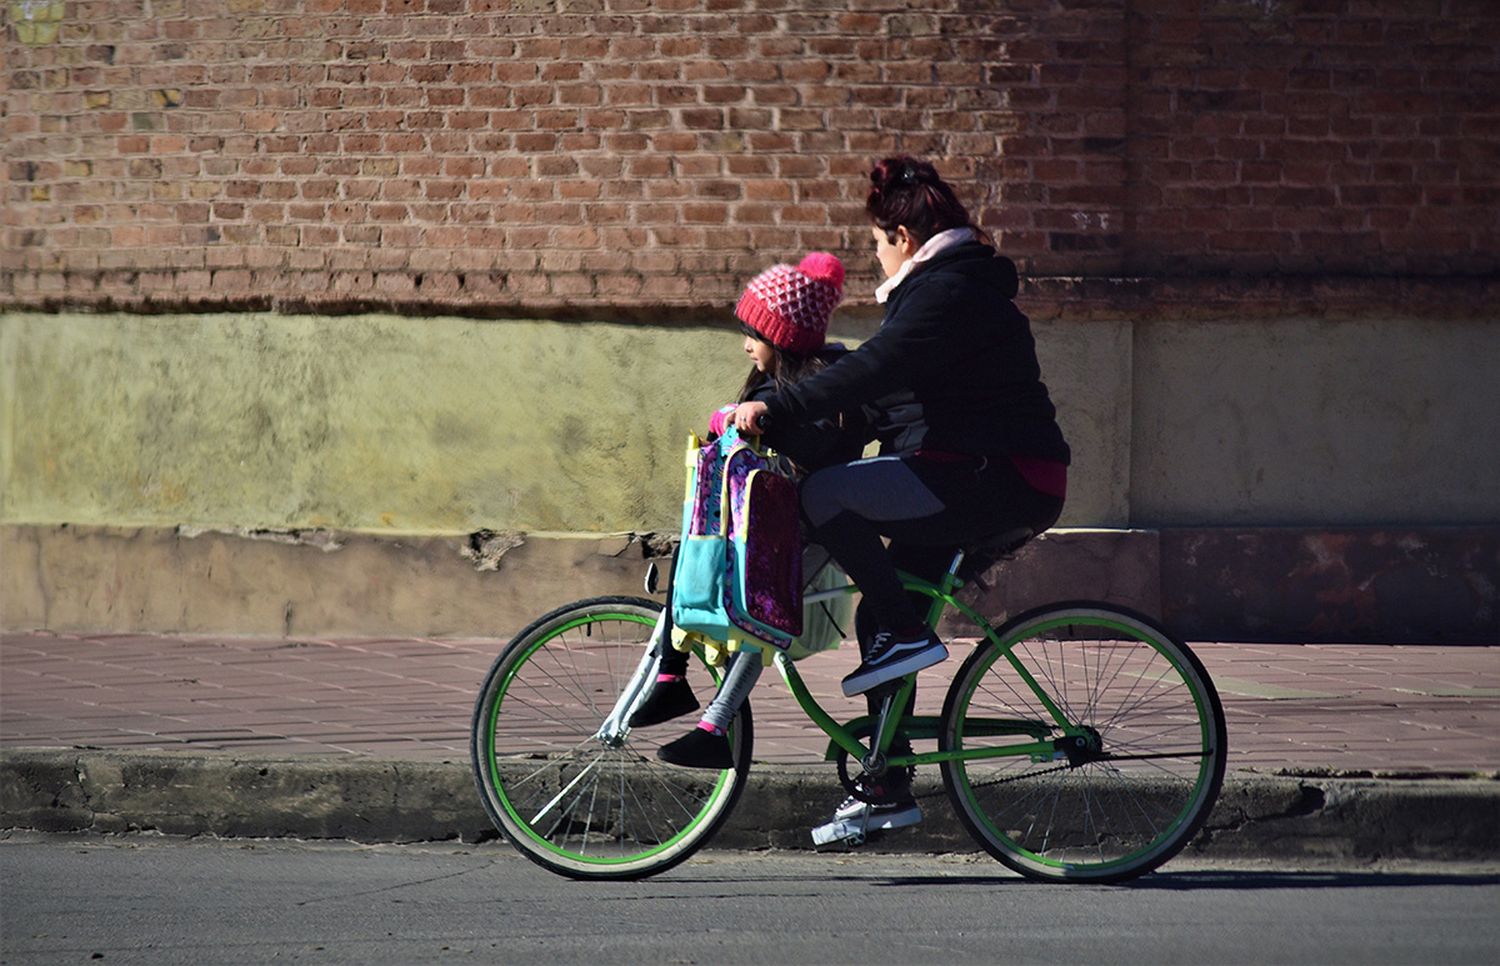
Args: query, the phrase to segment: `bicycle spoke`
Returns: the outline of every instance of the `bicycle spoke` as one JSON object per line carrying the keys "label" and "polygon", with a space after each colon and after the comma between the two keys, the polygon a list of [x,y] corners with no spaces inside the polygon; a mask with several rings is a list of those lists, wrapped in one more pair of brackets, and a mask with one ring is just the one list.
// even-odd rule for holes
{"label": "bicycle spoke", "polygon": [[[528,783],[534,778],[551,768],[559,759],[550,756],[545,763],[518,781],[513,783],[513,787],[519,787]],[[582,749],[586,746],[594,743],[592,737],[581,741],[565,752],[569,755]],[[505,759],[511,761],[516,759]]]}
{"label": "bicycle spoke", "polygon": [[543,817],[579,782],[588,775],[603,757],[602,752],[562,790],[541,809],[529,822],[533,825]]}

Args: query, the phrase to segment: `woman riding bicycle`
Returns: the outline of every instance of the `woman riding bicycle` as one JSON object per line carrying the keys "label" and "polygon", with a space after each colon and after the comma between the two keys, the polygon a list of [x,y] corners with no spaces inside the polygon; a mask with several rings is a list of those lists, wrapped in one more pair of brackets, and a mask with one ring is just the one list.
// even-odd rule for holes
{"label": "woman riding bicycle", "polygon": [[[1012,302],[1019,288],[1014,263],[996,252],[931,164],[905,156],[883,159],[872,169],[866,207],[877,255],[886,279],[875,294],[886,310],[881,327],[870,340],[808,379],[736,408],[735,423],[742,432],[758,433],[762,421],[799,423],[870,404],[879,414],[874,431],[881,444],[880,456],[817,470],[801,486],[801,506],[815,540],[830,552],[863,592],[859,630],[862,664],[842,681],[845,695],[859,694],[946,659],[947,649],[903,590],[896,567],[932,580],[959,547],[1017,531],[1042,532],[1055,523],[1063,506],[1070,455],[1040,371],[1028,319]],[[910,800],[898,779],[882,798]]]}
{"label": "woman riding bicycle", "polygon": [[[911,767],[917,757],[941,767],[947,795],[961,824],[987,852],[1026,877],[1046,881],[1117,882],[1157,869],[1193,839],[1214,807],[1227,763],[1223,707],[1202,664],[1184,644],[1149,618],[1104,601],[1043,603],[996,626],[953,596],[952,550],[1009,546],[1054,524],[1062,507],[1069,454],[1039,372],[1028,321],[1011,302],[1018,289],[1014,265],[994,252],[931,165],[896,157],[875,166],[868,203],[877,255],[888,278],[878,293],[887,313],[881,330],[860,348],[797,381],[735,407],[736,424],[749,431],[769,412],[775,433],[869,406],[883,450],[878,458],[822,466],[805,477],[799,498],[814,539],[832,551],[865,596],[856,625],[864,661],[845,683],[846,694],[863,692],[879,714],[839,724],[813,697],[791,660],[775,661],[813,730],[827,735],[850,799],[814,835],[815,843],[866,841],[866,833],[912,825],[921,815],[911,791]],[[471,754],[487,814],[531,861],[578,879],[626,879],[659,873],[686,859],[721,827],[745,787],[753,753],[753,720],[747,702],[728,723],[729,762],[708,773],[657,761],[658,737],[634,719],[657,672],[671,617],[655,600],[610,595],[578,601],[544,614],[514,637],[489,670],[475,706]],[[893,680],[943,659],[946,650],[923,622],[946,612],[976,644],[953,677],[939,715],[915,713]],[[906,598],[896,566],[919,578],[925,611]],[[914,756],[914,738],[936,748]]]}

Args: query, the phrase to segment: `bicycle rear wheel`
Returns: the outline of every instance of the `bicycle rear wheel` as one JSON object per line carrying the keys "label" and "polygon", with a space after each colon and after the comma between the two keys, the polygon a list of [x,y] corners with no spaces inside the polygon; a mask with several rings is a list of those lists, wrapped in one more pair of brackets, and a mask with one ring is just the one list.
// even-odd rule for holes
{"label": "bicycle rear wheel", "polygon": [[[1042,607],[1017,617],[999,630],[1000,644],[983,642],[959,670],[945,701],[940,748],[969,751],[1065,737],[1082,742],[1073,752],[959,760],[943,763],[944,782],[960,818],[976,840],[1002,863],[1029,878],[1051,881],[1121,881],[1149,872],[1183,849],[1207,818],[1223,781],[1226,747],[1224,715],[1217,693],[1198,659],[1184,645],[1143,615],[1103,604],[1078,602]],[[1044,692],[1069,725],[1061,728],[1036,691]]]}
{"label": "bicycle rear wheel", "polygon": [[[593,737],[637,667],[662,608],[658,602],[633,597],[599,597],[564,606],[538,619],[507,645],[488,674],[475,707],[471,735],[471,756],[477,785],[490,818],[524,856],[555,872],[580,879],[633,879],[659,873],[686,859],[711,836],[731,811],[743,787],[751,756],[752,726],[748,701],[728,730],[736,767],[719,771],[684,769],[656,760],[655,749],[693,724],[691,716],[650,728],[633,729],[617,747]],[[703,706],[711,699],[718,675],[699,670],[689,676]]]}

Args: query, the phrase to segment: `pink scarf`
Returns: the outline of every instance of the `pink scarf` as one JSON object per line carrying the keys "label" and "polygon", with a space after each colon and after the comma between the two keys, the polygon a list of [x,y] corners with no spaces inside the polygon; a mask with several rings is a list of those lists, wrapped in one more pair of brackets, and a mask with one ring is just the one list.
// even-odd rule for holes
{"label": "pink scarf", "polygon": [[929,238],[900,268],[897,273],[889,278],[876,289],[875,296],[878,303],[884,304],[897,287],[922,263],[931,259],[943,251],[955,246],[975,239],[976,235],[972,228],[962,227],[943,231]]}

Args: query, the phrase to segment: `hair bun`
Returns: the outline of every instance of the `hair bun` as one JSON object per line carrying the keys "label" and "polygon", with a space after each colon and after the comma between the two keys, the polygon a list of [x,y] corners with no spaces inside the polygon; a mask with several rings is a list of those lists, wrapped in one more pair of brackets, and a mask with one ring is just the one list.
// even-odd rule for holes
{"label": "hair bun", "polygon": [[881,192],[893,189],[903,189],[926,184],[937,184],[940,180],[935,169],[931,164],[910,156],[902,155],[883,159],[876,164],[870,176],[874,191]]}
{"label": "hair bun", "polygon": [[837,290],[842,290],[845,272],[842,262],[831,253],[816,251],[808,254],[799,263],[796,269],[810,278],[828,283]]}
{"label": "hair bun", "polygon": [[950,185],[944,182],[932,164],[908,155],[896,155],[878,160],[870,173],[871,187],[866,199],[866,211],[874,225],[893,239],[897,227],[905,227],[919,244],[949,228],[974,226],[972,220]]}

